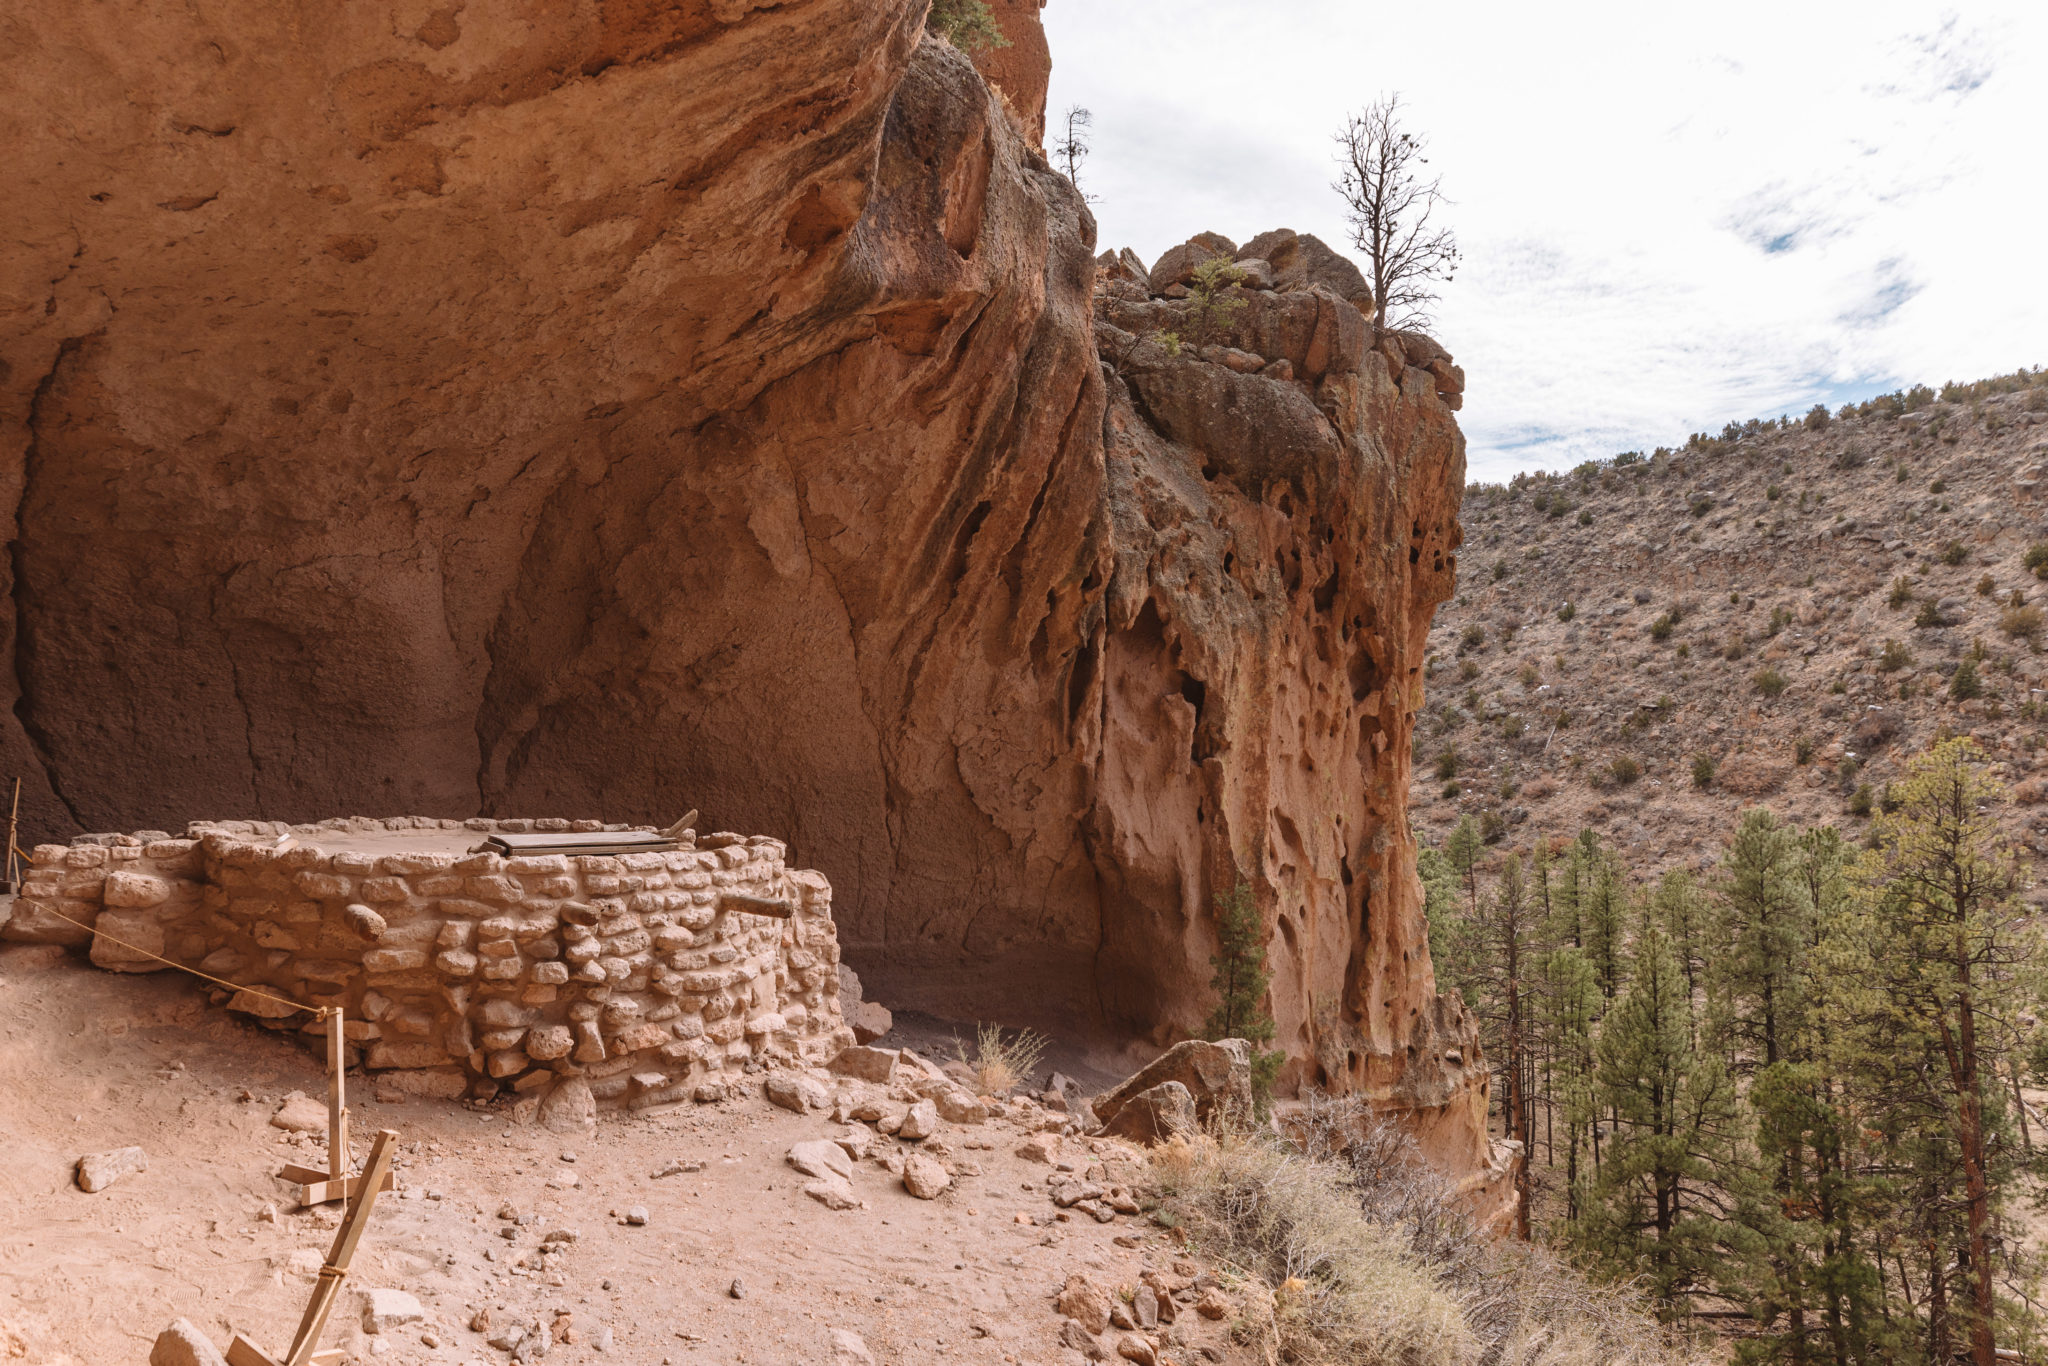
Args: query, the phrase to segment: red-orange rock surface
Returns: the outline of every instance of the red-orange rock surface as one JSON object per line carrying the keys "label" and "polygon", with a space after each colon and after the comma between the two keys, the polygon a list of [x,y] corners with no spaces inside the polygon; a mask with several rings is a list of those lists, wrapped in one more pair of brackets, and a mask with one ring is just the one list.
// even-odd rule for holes
{"label": "red-orange rock surface", "polygon": [[[189,817],[542,811],[662,822],[698,806],[712,826],[772,831],[832,880],[846,952],[881,1000],[974,1016],[1106,1024],[1169,1041],[1205,1015],[1214,891],[1246,876],[1274,926],[1274,1007],[1298,1075],[1430,1108],[1446,1159],[1469,1171],[1483,1156],[1475,1050],[1432,986],[1403,807],[1423,634],[1452,580],[1463,444],[1429,374],[1367,349],[1364,316],[1327,289],[1259,294],[1236,354],[1288,357],[1293,379],[1139,351],[1103,367],[1091,332],[1093,220],[957,51],[921,37],[915,0],[459,6],[387,0],[316,11],[236,1],[208,7],[31,5],[9,21],[10,250],[0,256],[0,490],[16,510],[5,603],[12,686],[0,758],[26,777],[27,836],[179,825]],[[1003,4],[1019,62],[1037,28]]]}
{"label": "red-orange rock surface", "polygon": [[1043,145],[1048,111],[1045,106],[1051,71],[1051,57],[1040,14],[1046,0],[988,0],[989,9],[1008,45],[984,49],[973,54],[974,63],[990,83],[998,88],[1016,113],[1033,144]]}

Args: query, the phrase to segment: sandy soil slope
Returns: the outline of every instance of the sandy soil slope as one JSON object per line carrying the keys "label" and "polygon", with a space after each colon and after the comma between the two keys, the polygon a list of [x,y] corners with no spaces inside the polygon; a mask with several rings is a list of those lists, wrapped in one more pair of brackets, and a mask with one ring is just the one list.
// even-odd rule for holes
{"label": "sandy soil slope", "polygon": [[[1059,1342],[1054,1297],[1074,1271],[1112,1288],[1181,1258],[1169,1234],[1133,1216],[1102,1225],[1075,1212],[1062,1221],[1045,1191],[1052,1168],[1016,1154],[1045,1116],[1022,1105],[983,1125],[947,1125],[920,1147],[940,1150],[955,1184],[935,1201],[913,1199],[875,1158],[859,1164],[852,1183],[863,1208],[834,1212],[801,1193],[806,1180],[784,1162],[791,1144],[844,1131],[826,1116],[777,1110],[756,1094],[565,1136],[456,1103],[378,1104],[364,1084],[351,1099],[360,1136],[388,1126],[404,1136],[397,1195],[380,1204],[326,1343],[385,1364],[507,1362],[487,1341],[513,1321],[570,1328],[547,1362],[832,1362],[832,1330],[858,1333],[877,1362],[1033,1363],[1083,1360]],[[286,1161],[322,1162],[321,1135],[289,1136],[270,1122],[288,1092],[324,1095],[319,1061],[294,1043],[207,1010],[197,987],[171,977],[111,977],[49,947],[0,949],[0,1316],[0,1361],[100,1366],[146,1361],[157,1332],[185,1316],[223,1346],[236,1330],[277,1351],[287,1344],[339,1215],[295,1212],[274,1171]],[[92,1196],[72,1179],[80,1155],[133,1144],[148,1150],[149,1167]],[[1183,1312],[1161,1361],[1232,1360],[1224,1324]],[[362,1330],[362,1289],[396,1287],[418,1296],[425,1318],[375,1335]],[[1136,1170],[1129,1150],[1070,1137],[1056,1156],[1077,1166]],[[576,1237],[541,1262],[542,1239],[565,1228]],[[492,1330],[470,1331],[478,1310],[490,1311]],[[878,1135],[877,1154],[910,1146]],[[632,1206],[645,1207],[645,1225],[625,1222]]]}

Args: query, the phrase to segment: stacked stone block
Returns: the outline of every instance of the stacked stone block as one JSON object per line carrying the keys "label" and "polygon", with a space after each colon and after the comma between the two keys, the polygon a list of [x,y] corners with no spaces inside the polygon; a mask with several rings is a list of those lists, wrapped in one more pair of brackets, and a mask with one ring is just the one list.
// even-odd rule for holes
{"label": "stacked stone block", "polygon": [[[93,962],[116,971],[157,971],[165,966],[125,945],[311,1006],[343,1006],[353,1056],[393,1089],[427,1096],[543,1094],[563,1077],[583,1077],[602,1106],[639,1108],[715,1091],[727,1076],[751,1064],[826,1063],[854,1039],[840,1016],[830,884],[817,871],[788,869],[781,841],[721,832],[668,851],[599,855],[328,851],[317,846],[318,827],[194,826],[188,838],[100,837],[101,843],[37,846],[7,937],[89,945]],[[280,1028],[320,1029],[303,1011],[251,991],[218,992],[228,1007]],[[469,830],[569,828],[570,822],[470,822]],[[277,848],[277,833],[310,829],[309,843]]]}

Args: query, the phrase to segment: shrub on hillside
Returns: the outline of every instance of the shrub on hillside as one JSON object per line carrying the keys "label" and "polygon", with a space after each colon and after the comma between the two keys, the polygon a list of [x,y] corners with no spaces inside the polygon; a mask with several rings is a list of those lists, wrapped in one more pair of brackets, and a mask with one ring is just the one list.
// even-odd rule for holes
{"label": "shrub on hillside", "polygon": [[2008,606],[2001,612],[2000,629],[2009,637],[2020,638],[2037,643],[2044,628],[2043,610],[2037,606]]}
{"label": "shrub on hillside", "polygon": [[1825,404],[1817,403],[1806,413],[1803,424],[1808,431],[1822,431],[1830,424],[1831,416]]}
{"label": "shrub on hillside", "polygon": [[1642,776],[1641,764],[1631,756],[1623,755],[1615,758],[1608,767],[1608,774],[1615,783],[1625,786],[1634,783]]}
{"label": "shrub on hillside", "polygon": [[[1714,1354],[1657,1323],[1634,1287],[1594,1285],[1551,1251],[1475,1231],[1464,1196],[1416,1151],[1412,1138],[1357,1097],[1331,1097],[1304,1090],[1302,1104],[1282,1130],[1242,1123],[1177,1137],[1151,1153],[1169,1216],[1195,1246],[1257,1282],[1256,1302],[1279,1304],[1272,1316],[1246,1314],[1237,1330],[1253,1358],[1307,1363],[1364,1362],[1435,1366],[1496,1360],[1532,1366],[1705,1366]],[[1269,1345],[1252,1340],[1267,1331],[1279,1339]]]}
{"label": "shrub on hillside", "polygon": [[1691,515],[1695,518],[1704,517],[1715,505],[1712,499],[1702,494],[1696,494],[1691,497],[1689,504]]}
{"label": "shrub on hillside", "polygon": [[1485,639],[1484,628],[1477,624],[1466,626],[1460,636],[1458,651],[1461,655],[1483,647]]}
{"label": "shrub on hillside", "polygon": [[1802,735],[1795,739],[1794,747],[1796,764],[1803,766],[1809,763],[1813,756],[1815,749],[1814,741],[1809,737]]}
{"label": "shrub on hillside", "polygon": [[2048,542],[2037,542],[2030,545],[2023,558],[2024,567],[2034,574],[2037,579],[2048,580]]}
{"label": "shrub on hillside", "polygon": [[1975,660],[1967,656],[1959,664],[1951,677],[1948,691],[1951,699],[1958,702],[1974,699],[1982,695],[1983,689]]}
{"label": "shrub on hillside", "polygon": [[1476,662],[1469,659],[1460,660],[1459,669],[1459,675],[1461,680],[1469,682],[1480,675],[1481,669]]}
{"label": "shrub on hillside", "polygon": [[1434,767],[1435,776],[1442,781],[1455,778],[1459,772],[1461,761],[1457,747],[1453,745],[1446,745],[1438,752]]}
{"label": "shrub on hillside", "polygon": [[1914,596],[1911,583],[1904,575],[1893,579],[1887,598],[1887,605],[1894,610],[1902,609],[1912,601]]}
{"label": "shrub on hillside", "polygon": [[1752,676],[1752,683],[1765,698],[1775,699],[1783,693],[1788,685],[1788,681],[1784,674],[1773,666],[1767,666]]}
{"label": "shrub on hillside", "polygon": [[1849,799],[1848,806],[1849,814],[1858,817],[1869,817],[1872,813],[1875,802],[1875,796],[1871,784],[1866,782],[1859,785]]}
{"label": "shrub on hillside", "polygon": [[1968,557],[1969,552],[1960,540],[1950,540],[1941,550],[1939,557],[1943,564],[1952,567],[1960,566]]}
{"label": "shrub on hillside", "polygon": [[1922,601],[1915,617],[1915,627],[1923,629],[1939,628],[1948,624],[1942,614],[1937,600],[1930,598]]}
{"label": "shrub on hillside", "polygon": [[1569,623],[1576,616],[1576,606],[1570,601],[1566,601],[1557,610],[1557,618],[1560,622]]}
{"label": "shrub on hillside", "polygon": [[1652,639],[1659,642],[1667,640],[1673,633],[1675,622],[1672,612],[1667,612],[1654,619],[1649,628],[1649,633]]}
{"label": "shrub on hillside", "polygon": [[1889,673],[1896,672],[1913,664],[1914,657],[1908,648],[1896,640],[1888,639],[1883,642],[1877,666],[1880,672]]}
{"label": "shrub on hillside", "polygon": [[1714,780],[1717,766],[1715,761],[1709,754],[1699,753],[1694,756],[1691,762],[1691,775],[1693,786],[1697,789],[1704,790],[1710,788]]}

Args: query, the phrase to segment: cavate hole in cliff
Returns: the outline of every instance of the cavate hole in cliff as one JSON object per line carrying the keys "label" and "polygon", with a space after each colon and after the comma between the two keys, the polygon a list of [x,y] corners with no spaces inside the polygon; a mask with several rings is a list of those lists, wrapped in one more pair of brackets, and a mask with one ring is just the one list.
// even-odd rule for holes
{"label": "cavate hole in cliff", "polygon": [[1327,612],[1332,607],[1340,585],[1342,570],[1333,568],[1331,572],[1318,587],[1313,596],[1315,608],[1318,612]]}
{"label": "cavate hole in cliff", "polygon": [[1179,686],[1180,695],[1195,709],[1195,738],[1191,750],[1191,761],[1198,766],[1204,759],[1201,727],[1207,690],[1206,686],[1201,680],[1183,673]]}

